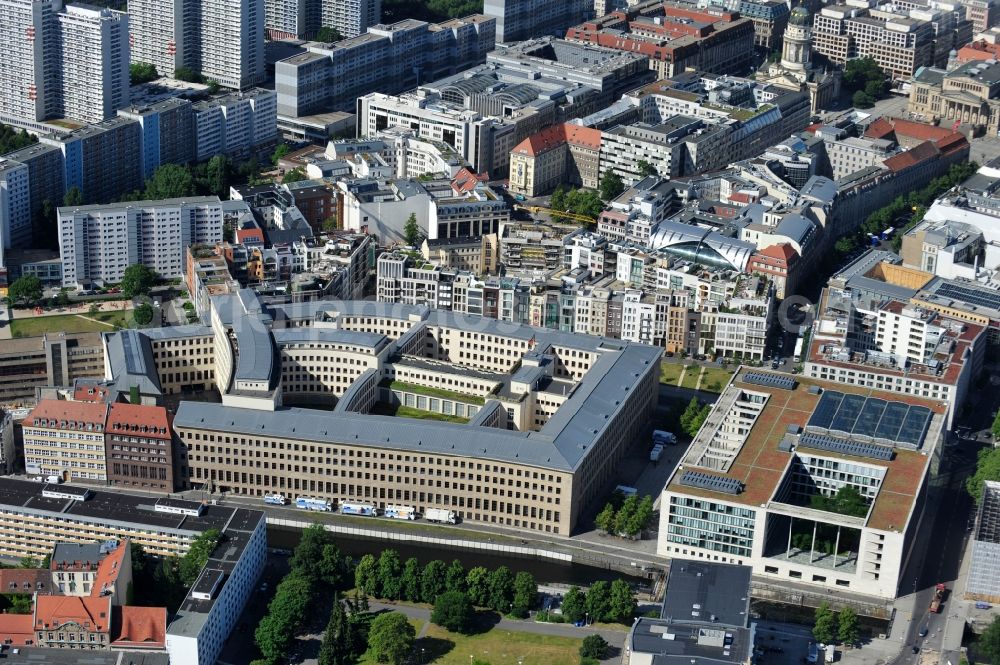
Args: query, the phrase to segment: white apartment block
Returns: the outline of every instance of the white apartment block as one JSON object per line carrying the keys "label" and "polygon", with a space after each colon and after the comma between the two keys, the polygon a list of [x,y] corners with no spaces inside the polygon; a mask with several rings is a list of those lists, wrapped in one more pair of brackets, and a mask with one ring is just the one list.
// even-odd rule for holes
{"label": "white apartment block", "polygon": [[[306,38],[317,26],[319,16],[317,0],[265,0],[265,29],[268,39],[285,39]],[[310,23],[310,14],[316,18]]]}
{"label": "white apartment block", "polygon": [[95,283],[100,284],[119,283],[128,265],[143,263],[164,278],[183,277],[185,248],[193,244],[214,244],[222,240],[223,204],[217,197],[192,197],[192,198],[59,208],[58,217],[60,251],[63,267],[63,283],[67,286]]}
{"label": "white apartment block", "polygon": [[131,36],[131,61],[153,64],[160,75],[172,77],[176,69],[184,65],[186,52],[184,39],[185,11],[189,9],[190,0],[130,0],[128,6]]}
{"label": "white apartment block", "polygon": [[63,80],[61,116],[88,122],[99,122],[114,115],[118,109],[128,105],[130,87],[129,66],[130,61],[128,19],[127,13],[75,5],[67,5],[64,11],[57,14],[61,45],[58,69]]}
{"label": "white apartment block", "polygon": [[32,235],[30,207],[29,172],[28,165],[0,160],[0,267],[4,266],[3,250],[30,246]]}
{"label": "white apartment block", "polygon": [[195,160],[202,161],[219,154],[245,156],[255,149],[269,144],[277,139],[277,108],[275,91],[260,89],[253,89],[219,98],[200,102],[194,106]]}
{"label": "white apartment block", "polygon": [[354,37],[365,32],[369,26],[379,24],[381,20],[381,0],[320,0],[320,20],[322,26],[336,28],[344,38]]}
{"label": "white apartment block", "polygon": [[936,313],[916,306],[905,306],[900,309],[892,308],[879,309],[876,336],[876,344],[882,352],[896,357],[898,366],[905,366],[908,362],[923,363],[933,355],[945,332],[945,328],[935,324]]}
{"label": "white apartment block", "polygon": [[245,89],[262,82],[265,77],[264,54],[264,0],[138,0],[129,4],[129,13],[132,18],[133,61],[153,63],[161,75],[172,76],[175,69],[185,66],[228,88]]}
{"label": "white apartment block", "polygon": [[117,109],[127,105],[129,100],[129,73],[128,14],[86,6],[64,5],[62,0],[0,0],[0,54],[0,122],[37,130],[42,129],[41,121],[51,118],[69,118],[86,122],[96,122],[113,116]]}

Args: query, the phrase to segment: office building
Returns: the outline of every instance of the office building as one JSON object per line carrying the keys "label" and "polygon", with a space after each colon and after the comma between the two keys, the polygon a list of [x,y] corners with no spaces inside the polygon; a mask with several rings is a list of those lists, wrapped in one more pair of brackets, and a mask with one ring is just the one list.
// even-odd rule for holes
{"label": "office building", "polygon": [[738,10],[741,16],[750,20],[754,27],[754,46],[761,52],[772,53],[780,48],[785,29],[789,21],[790,11],[788,5],[780,0],[741,0],[738,4]]}
{"label": "office building", "polygon": [[106,461],[108,484],[145,490],[149,489],[170,492],[174,490],[174,470],[172,416],[164,407],[116,402],[110,405],[105,429]]}
{"label": "office building", "polygon": [[599,158],[601,146],[601,132],[595,129],[571,123],[563,123],[545,129],[525,139],[510,151],[509,189],[512,193],[532,197],[548,193],[560,185],[574,185],[594,189],[598,188],[601,175],[599,167]]}
{"label": "office building", "polygon": [[568,28],[587,19],[591,14],[593,3],[586,0],[568,0],[564,2],[550,2],[546,0],[485,0],[483,14],[496,20],[496,42],[508,43],[546,36],[562,37]]}
{"label": "office building", "polygon": [[650,67],[658,79],[672,77],[691,69],[707,73],[743,75],[747,72],[753,59],[755,32],[753,23],[737,13],[715,7],[698,9],[689,5],[658,2],[645,2],[625,12],[616,12],[573,27],[565,34],[568,40],[597,45],[646,56]]}
{"label": "office building", "polygon": [[75,402],[49,399],[41,401],[28,415],[22,423],[25,452],[25,466],[27,473],[45,476],[55,476],[65,481],[75,480],[103,483],[107,481],[104,450],[104,430],[109,405],[101,402]]}
{"label": "office building", "polygon": [[0,77],[0,122],[37,130],[44,129],[43,120],[64,118],[85,122],[96,122],[110,117],[129,102],[129,17],[126,13],[82,5],[66,5],[60,0],[5,0],[0,6],[0,21],[5,27],[0,36],[0,49],[4,54],[4,75]]}
{"label": "office building", "polygon": [[264,31],[265,11],[264,0],[239,0],[235,3],[224,0],[137,0],[129,6],[133,55],[131,61],[152,63],[161,75],[172,76],[177,68],[185,67],[226,87],[242,90],[261,83],[265,77],[264,54]]}
{"label": "office building", "polygon": [[277,62],[275,66],[275,86],[280,116],[293,118],[334,110],[354,110],[357,97],[372,92],[395,94],[458,72],[484,61],[495,45],[495,20],[481,15],[473,15],[437,24],[431,24],[410,19],[391,24],[373,24],[354,36],[332,44],[309,43],[305,52]]}
{"label": "office building", "polygon": [[965,599],[994,603],[1000,602],[1000,482],[985,480],[982,490],[982,495],[977,509],[972,539],[971,558],[965,590]]}
{"label": "office building", "polygon": [[145,264],[164,278],[176,278],[184,274],[184,252],[189,245],[221,242],[223,227],[223,205],[216,196],[58,208],[60,254],[63,267],[63,282],[66,286],[113,283],[120,282],[126,268],[137,263]]}
{"label": "office building", "polygon": [[22,248],[31,246],[32,235],[29,175],[29,168],[24,164],[0,158],[0,266],[7,266],[4,258],[6,251],[15,248]]}
{"label": "office building", "polygon": [[[938,472],[948,407],[930,399],[888,393],[840,381],[816,381],[748,369],[740,370],[722,394],[662,492],[658,553],[673,558],[675,567],[689,560],[746,565],[773,589],[787,583],[817,602],[837,590],[864,597],[881,610],[909,586],[902,574],[926,508],[927,488]],[[855,488],[865,500],[864,512],[849,515],[833,512],[824,497],[832,497],[843,487]],[[768,428],[763,424],[781,422],[780,427]]]}
{"label": "office building", "polygon": [[104,372],[104,353],[98,333],[52,333],[41,336],[10,339],[0,354],[0,405],[21,405],[34,403],[36,388],[48,386],[70,386],[78,379],[102,377]]}

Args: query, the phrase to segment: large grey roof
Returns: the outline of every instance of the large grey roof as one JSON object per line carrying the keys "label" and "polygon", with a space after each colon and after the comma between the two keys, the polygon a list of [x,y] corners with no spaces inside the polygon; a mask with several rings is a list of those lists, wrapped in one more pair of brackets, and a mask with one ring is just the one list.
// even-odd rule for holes
{"label": "large grey roof", "polygon": [[141,394],[157,395],[162,392],[156,367],[149,341],[141,332],[134,330],[123,330],[116,333],[106,335],[106,353],[116,390],[126,392],[136,386]]}
{"label": "large grey roof", "polygon": [[804,244],[815,229],[813,223],[801,215],[796,213],[792,213],[784,216],[776,229],[776,234],[786,236],[795,242],[800,245]]}
{"label": "large grey roof", "polygon": [[236,338],[238,354],[234,376],[235,380],[258,381],[276,381],[275,373],[275,352],[270,332],[255,322],[245,319],[233,326]]}
{"label": "large grey roof", "polygon": [[[746,566],[679,560],[671,565],[661,611],[661,618],[682,622],[712,622],[722,626],[743,627],[748,626],[751,576],[752,569]],[[692,616],[693,606],[699,606],[700,616]]]}
{"label": "large grey roof", "polygon": [[299,327],[273,330],[274,340],[280,345],[304,342],[319,342],[347,344],[377,349],[388,343],[388,339],[385,335],[341,329],[328,328],[315,326]]}

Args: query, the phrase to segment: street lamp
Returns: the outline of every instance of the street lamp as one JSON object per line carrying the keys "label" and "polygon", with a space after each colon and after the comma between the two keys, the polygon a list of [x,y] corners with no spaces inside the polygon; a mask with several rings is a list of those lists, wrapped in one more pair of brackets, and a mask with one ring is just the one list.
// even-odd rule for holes
{"label": "street lamp", "polygon": [[424,658],[425,650],[426,649],[422,648],[420,649],[421,655],[421,659],[420,661],[421,665],[423,665],[425,661],[425,656]]}
{"label": "street lamp", "polygon": [[585,625],[589,626],[589,612],[585,612]]}

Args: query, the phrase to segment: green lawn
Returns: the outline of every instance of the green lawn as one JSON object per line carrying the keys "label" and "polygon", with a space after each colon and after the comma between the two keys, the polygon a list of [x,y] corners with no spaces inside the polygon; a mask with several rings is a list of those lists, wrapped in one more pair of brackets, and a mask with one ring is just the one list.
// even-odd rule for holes
{"label": "green lawn", "polygon": [[394,414],[396,417],[422,419],[464,424],[469,422],[468,418],[415,409],[410,407],[403,406],[399,406]]}
{"label": "green lawn", "polygon": [[423,386],[397,381],[392,381],[389,387],[393,389],[423,395],[448,399],[455,401],[480,405],[485,404],[485,399],[479,396],[470,394],[457,392],[439,388]]}
{"label": "green lawn", "polygon": [[80,333],[89,332],[109,332],[115,330],[116,326],[126,328],[133,325],[131,309],[111,312],[101,312],[93,316],[88,314],[78,315],[73,314],[46,316],[32,316],[24,318],[16,318],[10,322],[12,337],[30,337],[52,332]]}
{"label": "green lawn", "polygon": [[729,370],[718,367],[710,367],[705,370],[700,389],[709,392],[720,393],[727,384],[732,376],[733,372]]}
{"label": "green lawn", "polygon": [[672,385],[677,385],[677,381],[683,368],[683,364],[672,362],[661,361],[661,366],[660,383]]}
{"label": "green lawn", "polygon": [[687,371],[681,384],[682,387],[693,389],[696,388],[701,367],[697,365],[687,365]]}
{"label": "green lawn", "polygon": [[451,633],[438,626],[430,624],[425,637],[416,643],[416,650],[424,649],[425,663],[435,663],[441,665],[468,665],[471,656],[494,665],[518,665],[519,660],[526,665],[578,665],[580,658],[578,652],[582,639],[517,632],[494,628],[485,633],[468,636]]}

